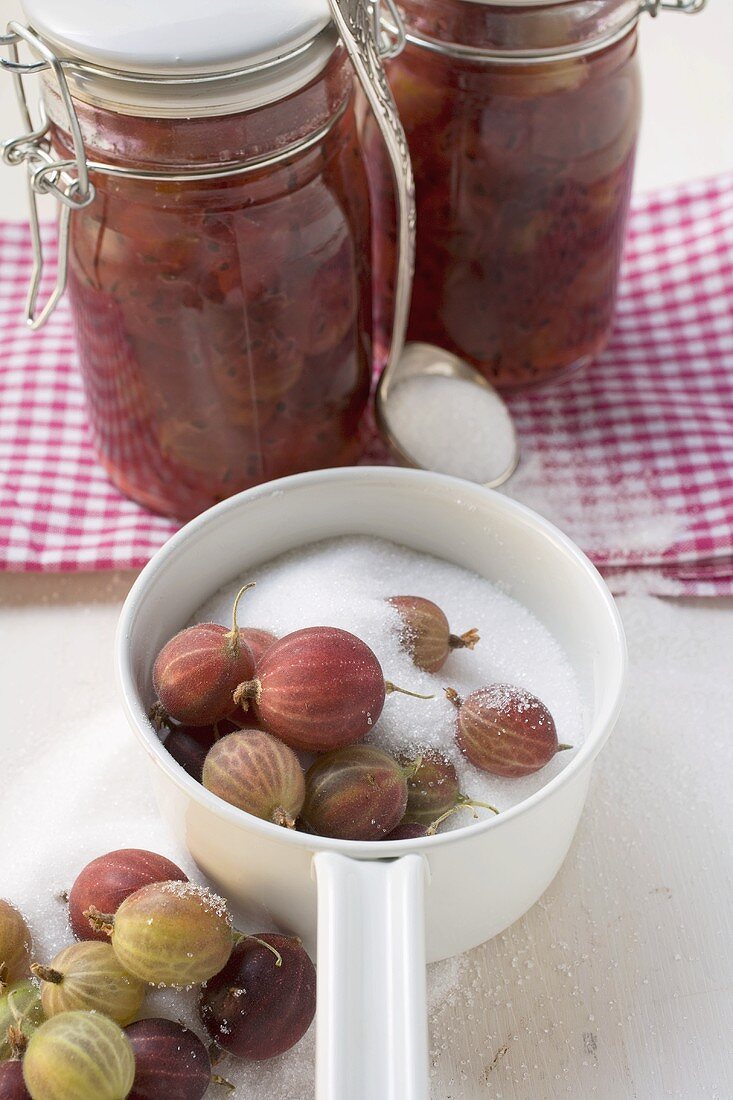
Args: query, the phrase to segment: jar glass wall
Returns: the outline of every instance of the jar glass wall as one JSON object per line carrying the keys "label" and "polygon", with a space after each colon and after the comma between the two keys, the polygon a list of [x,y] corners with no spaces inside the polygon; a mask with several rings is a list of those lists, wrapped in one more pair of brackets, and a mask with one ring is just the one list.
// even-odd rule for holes
{"label": "jar glass wall", "polygon": [[[408,34],[428,41],[409,41],[402,55],[389,64],[389,77],[408,137],[416,178],[418,215],[417,268],[408,338],[434,343],[464,357],[500,388],[514,388],[553,379],[590,361],[606,344],[612,324],[640,118],[640,89],[635,22],[607,46],[582,55],[549,60],[553,53],[608,36],[608,27],[626,15],[618,0],[512,7],[461,0],[404,0],[402,6]],[[374,209],[380,220],[377,239],[379,277],[387,280],[395,257],[387,172]],[[380,346],[389,328],[389,309],[380,313]],[[507,50],[533,54],[531,61],[509,57]],[[503,53],[500,59],[479,56],[470,50]],[[453,46],[470,47],[462,56],[454,56]],[[370,156],[378,144],[370,133]]]}
{"label": "jar glass wall", "polygon": [[[123,178],[91,171],[97,195],[91,205],[71,217],[69,291],[94,439],[104,465],[121,491],[154,510],[184,519],[249,486],[290,473],[352,462],[361,453],[360,428],[368,397],[371,365],[370,215],[365,173],[355,122],[352,77],[343,53],[338,50],[321,76],[289,98],[248,112],[201,118],[140,118],[77,103],[88,159],[142,171],[187,170],[271,156],[302,144],[278,163],[215,179],[174,181]],[[56,127],[54,141],[63,153],[67,135]]]}

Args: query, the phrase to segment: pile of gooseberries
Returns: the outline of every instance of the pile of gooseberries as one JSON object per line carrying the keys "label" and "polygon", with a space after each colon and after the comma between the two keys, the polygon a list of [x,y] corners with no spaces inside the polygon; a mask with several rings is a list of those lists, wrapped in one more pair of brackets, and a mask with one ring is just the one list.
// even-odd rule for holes
{"label": "pile of gooseberries", "polygon": [[[211,622],[185,628],[163,646],[154,664],[152,679],[157,696],[150,719],[166,732],[164,743],[174,760],[196,780],[227,803],[275,825],[342,840],[413,840],[434,834],[449,817],[464,809],[499,810],[462,794],[454,764],[434,749],[417,747],[411,759],[397,758],[366,742],[379,720],[388,696],[395,691],[421,699],[434,699],[394,685],[386,678],[374,651],[355,635],[334,627],[312,626],[279,638],[262,628],[240,628],[237,621],[239,603],[249,584],[236,593],[230,628]],[[540,699],[513,685],[495,684],[477,689],[463,701],[452,688],[445,691],[457,709],[453,739],[461,752],[474,767],[497,777],[522,777],[542,769],[561,748],[552,716]],[[454,635],[444,612],[432,601],[420,596],[392,596],[386,601],[396,615],[401,645],[418,669],[433,675],[443,669],[453,651],[471,650],[481,641],[477,629]]]}
{"label": "pile of gooseberries", "polygon": [[[252,935],[235,930],[226,901],[205,887],[189,881],[178,866],[155,853],[128,848],[96,858],[81,871],[68,894],[70,929],[77,939],[47,963],[37,961],[26,919],[10,902],[0,900],[0,962],[4,979],[0,993],[0,1100],[201,1100],[212,1082],[228,1083],[212,1069],[212,1056],[225,1054],[249,1060],[264,1060],[287,1051],[303,1037],[315,1016],[315,968],[298,938],[270,932]],[[144,1001],[149,988],[199,988],[200,1035],[177,1020],[146,1016]]]}

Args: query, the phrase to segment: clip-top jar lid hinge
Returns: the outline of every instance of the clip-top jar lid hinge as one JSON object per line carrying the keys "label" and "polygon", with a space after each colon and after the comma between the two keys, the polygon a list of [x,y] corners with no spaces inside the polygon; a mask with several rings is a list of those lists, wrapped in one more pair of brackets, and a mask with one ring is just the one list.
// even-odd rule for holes
{"label": "clip-top jar lid hinge", "polygon": [[[62,67],[57,57],[30,29],[12,20],[8,25],[6,35],[0,35],[0,45],[8,46],[10,57],[0,57],[0,67],[13,76],[19,105],[26,132],[18,137],[2,142],[2,161],[11,166],[26,165],[34,260],[33,270],[26,303],[26,322],[32,330],[40,328],[50,316],[65,290],[67,281],[69,222],[71,213],[90,204],[94,198],[94,187],[90,180],[80,126]],[[49,121],[41,104],[39,125],[34,124],[24,86],[23,77],[44,71],[52,72],[56,80],[60,97],[65,111],[74,154],[73,159],[57,160],[52,153],[49,135]],[[39,293],[45,264],[38,212],[38,198],[39,194],[51,194],[60,202],[57,275],[54,289],[42,308],[37,311]],[[21,61],[19,46],[23,41],[41,60]]]}
{"label": "clip-top jar lid hinge", "polygon": [[644,0],[643,11],[648,13],[655,17],[662,11],[670,11],[685,14],[695,14],[701,11],[707,5],[707,0]]}

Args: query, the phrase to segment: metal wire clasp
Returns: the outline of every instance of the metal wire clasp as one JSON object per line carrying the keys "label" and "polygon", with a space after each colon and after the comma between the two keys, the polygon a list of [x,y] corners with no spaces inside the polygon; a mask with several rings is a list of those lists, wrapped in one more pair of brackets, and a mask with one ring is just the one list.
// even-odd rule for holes
{"label": "metal wire clasp", "polygon": [[388,13],[388,19],[383,19],[380,14],[380,5],[375,3],[375,17],[379,25],[380,32],[377,36],[380,57],[384,60],[389,60],[395,58],[403,51],[407,40],[406,31],[402,15],[397,6],[396,0],[383,0]]}
{"label": "metal wire clasp", "polygon": [[661,11],[670,11],[685,14],[695,14],[703,10],[706,6],[708,0],[644,0],[642,7],[642,13],[649,13],[652,17],[656,17]]}
{"label": "metal wire clasp", "polygon": [[[19,137],[5,141],[1,144],[3,162],[11,166],[26,165],[34,261],[32,275],[26,302],[26,322],[33,331],[40,328],[50,316],[66,288],[68,264],[69,224],[72,211],[88,206],[93,201],[95,193],[89,174],[80,126],[60,61],[30,29],[12,20],[8,25],[6,35],[0,35],[0,44],[9,47],[9,58],[0,57],[0,67],[13,76],[19,105],[26,132]],[[34,126],[22,77],[51,70],[56,80],[73,144],[74,159],[58,160],[54,157],[49,136],[49,124],[43,104],[39,106],[40,122]],[[38,297],[44,268],[44,260],[38,210],[38,194],[51,194],[60,202],[57,275],[54,290],[42,308],[37,312]],[[41,60],[23,62],[20,58],[19,45],[23,41]]]}

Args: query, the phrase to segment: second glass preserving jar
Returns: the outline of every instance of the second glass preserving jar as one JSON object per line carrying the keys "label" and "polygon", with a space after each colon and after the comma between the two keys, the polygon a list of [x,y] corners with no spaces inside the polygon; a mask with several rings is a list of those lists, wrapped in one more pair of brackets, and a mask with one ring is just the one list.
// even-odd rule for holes
{"label": "second glass preserving jar", "polygon": [[[606,344],[612,323],[640,120],[640,83],[637,56],[638,0],[568,0],[539,4],[530,0],[506,0],[502,5],[475,0],[401,0],[408,41],[402,54],[389,64],[389,77],[408,137],[416,177],[418,224],[416,276],[408,339],[431,342],[463,356],[499,388],[510,389],[551,380],[588,363]],[[393,239],[386,173],[384,191],[376,202],[378,267],[386,279],[393,263]],[[370,148],[378,143],[369,123]],[[389,326],[382,310],[381,337]]]}
{"label": "second glass preserving jar", "polygon": [[[61,55],[95,197],[72,214],[69,222],[68,287],[93,437],[102,462],[121,491],[156,511],[185,519],[243,488],[287,474],[356,460],[371,377],[371,230],[366,177],[355,125],[353,71],[329,21],[327,0],[286,3],[262,13],[254,3],[218,3],[220,23],[192,3],[188,30],[178,4],[165,0],[163,17],[138,0],[126,8],[112,30],[92,0],[60,0],[63,12],[46,0],[29,0],[27,11],[41,44]],[[51,123],[45,140],[52,156],[74,162],[73,128],[55,71],[46,71],[44,96]],[[158,44],[152,24],[160,20],[180,39]]]}

